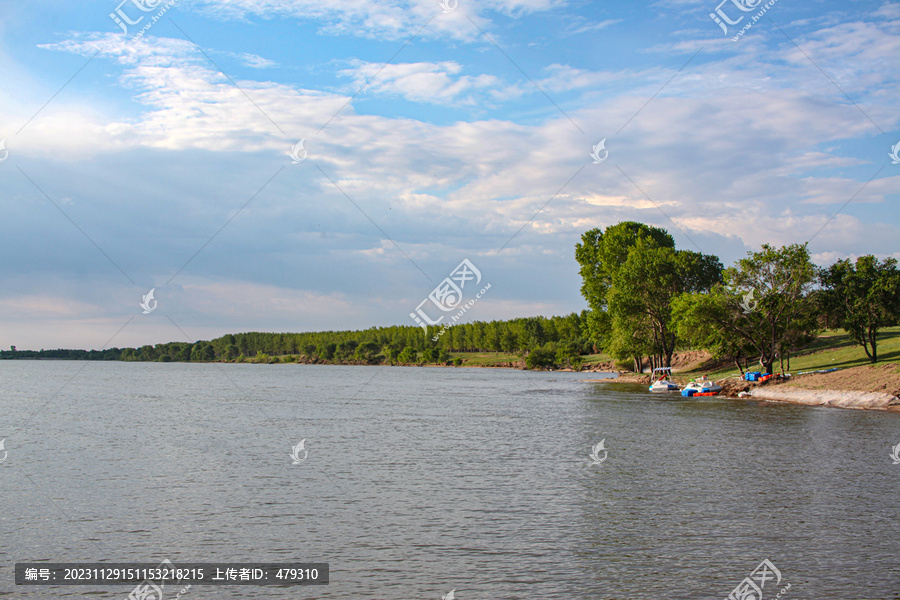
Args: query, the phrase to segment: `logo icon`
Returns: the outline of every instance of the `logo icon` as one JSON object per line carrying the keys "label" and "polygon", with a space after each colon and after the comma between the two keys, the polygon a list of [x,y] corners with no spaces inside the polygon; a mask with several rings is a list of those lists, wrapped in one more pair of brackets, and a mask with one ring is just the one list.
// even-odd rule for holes
{"label": "logo icon", "polygon": [[[889,155],[892,160],[892,164],[900,164],[900,141],[894,146],[892,147],[892,151]],[[0,148],[2,148],[2,142],[0,142]],[[3,159],[0,159],[1,163]]]}
{"label": "logo icon", "polygon": [[455,588],[445,595],[442,595],[442,600],[455,600]]}
{"label": "logo icon", "polygon": [[[115,12],[109,14],[110,18],[118,25],[122,28],[124,34],[128,33],[127,25],[137,25],[143,20],[144,16],[140,16],[137,20],[132,20],[123,12],[122,7],[128,0],[122,0],[116,8]],[[133,5],[143,12],[149,12],[161,3],[162,0],[130,0]]]}
{"label": "logo icon", "polygon": [[[593,147],[593,151],[590,155],[593,159],[593,164],[599,164],[603,162],[608,159],[609,153],[605,146],[606,138],[605,138]],[[600,153],[603,152],[602,158]]]}
{"label": "logo icon", "polygon": [[[293,460],[292,464],[296,465],[301,463],[307,458],[308,454],[308,450],[305,449],[305,439],[302,439],[297,445],[292,448],[292,454],[290,455]],[[302,459],[299,455],[302,450],[303,454]]]}
{"label": "logo icon", "polygon": [[293,146],[290,155],[292,159],[292,164],[297,164],[301,162],[307,158],[307,152],[304,146],[305,139],[306,138],[302,139]]}
{"label": "logo icon", "polygon": [[147,294],[142,296],[142,301],[140,304],[141,308],[143,308],[143,314],[148,314],[152,312],[157,307],[158,303],[154,298],[154,294],[155,288],[152,288]]}
{"label": "logo icon", "polygon": [[[596,464],[600,464],[607,459],[608,453],[604,446],[605,438],[593,447],[590,457],[592,460],[592,465]],[[602,459],[599,455],[599,451],[603,451]]]}
{"label": "logo icon", "polygon": [[[900,444],[896,445],[898,446],[892,448],[893,454],[890,455],[893,460],[893,464],[900,464]],[[0,449],[2,449],[2,442],[0,442]]]}
{"label": "logo icon", "polygon": [[[5,147],[6,138],[0,141],[0,163],[4,162],[7,158],[9,154]],[[900,144],[897,145],[900,146]]]}
{"label": "logo icon", "polygon": [[[458,0],[441,0],[439,4],[443,10],[443,13],[448,13],[454,10],[458,5]],[[451,598],[446,600],[452,600],[452,596]]]}
{"label": "logo icon", "polygon": [[[765,584],[773,580],[775,585],[779,585],[782,579],[781,573],[770,560],[766,559],[728,595],[727,600],[762,600]],[[790,584],[787,584],[776,597],[780,596],[790,589]]]}
{"label": "logo icon", "polygon": [[[5,438],[2,440],[0,440],[0,450],[3,450],[3,457],[4,458],[0,459],[0,463],[2,463],[6,460],[8,453],[5,449],[4,446]],[[900,447],[900,445],[897,446]]]}
{"label": "logo icon", "polygon": [[754,300],[754,290],[752,289],[745,293],[740,304],[743,309],[743,314],[748,314],[756,309],[758,305],[758,300]]}
{"label": "logo icon", "polygon": [[[731,20],[722,10],[722,6],[728,2],[729,0],[724,0],[717,6],[715,12],[709,14],[710,18],[721,27],[727,37],[728,31],[727,25],[737,25],[745,18],[742,16],[735,20]],[[743,12],[749,12],[755,9],[763,0],[730,0],[739,10]]]}
{"label": "logo icon", "polygon": [[474,281],[475,286],[479,284],[482,278],[481,272],[467,259],[465,259],[451,272],[450,276],[441,281],[435,289],[416,308],[416,312],[410,313],[410,317],[427,332],[427,325],[437,325],[444,319],[444,315],[434,319],[428,316],[422,307],[430,300],[437,308],[444,312],[450,312],[457,309],[463,298],[463,291],[467,282]]}

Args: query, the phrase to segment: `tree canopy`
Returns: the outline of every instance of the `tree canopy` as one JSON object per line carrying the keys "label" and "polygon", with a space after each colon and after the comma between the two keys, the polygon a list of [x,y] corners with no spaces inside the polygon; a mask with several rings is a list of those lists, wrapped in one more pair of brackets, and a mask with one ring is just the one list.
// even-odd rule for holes
{"label": "tree canopy", "polygon": [[891,257],[881,262],[870,254],[858,258],[854,264],[848,259],[840,260],[829,267],[820,271],[819,279],[822,286],[821,303],[829,313],[836,316],[840,324],[863,349],[872,363],[877,362],[877,335],[880,328],[898,324],[900,320],[900,272],[897,268],[897,261]]}
{"label": "tree canopy", "polygon": [[716,285],[707,293],[686,293],[674,302],[673,316],[677,323],[676,328],[691,341],[709,348],[715,353],[752,353],[767,373],[771,373],[776,359],[811,341],[818,330],[817,307],[811,292],[816,279],[816,268],[811,262],[806,244],[793,244],[778,249],[765,244],[759,252],[751,252],[734,267],[724,270],[724,283]]}

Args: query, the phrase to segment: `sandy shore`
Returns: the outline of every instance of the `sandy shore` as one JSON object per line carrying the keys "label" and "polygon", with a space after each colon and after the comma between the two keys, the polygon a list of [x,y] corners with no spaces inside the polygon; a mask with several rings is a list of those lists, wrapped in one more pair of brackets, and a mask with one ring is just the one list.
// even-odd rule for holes
{"label": "sandy shore", "polygon": [[851,390],[803,389],[781,385],[762,387],[749,391],[749,397],[754,399],[778,402],[783,402],[813,406],[823,406],[845,408],[900,411],[900,398],[890,393],[878,392],[864,392]]}
{"label": "sandy shore", "polygon": [[[757,384],[730,378],[718,381],[724,388],[722,397],[742,397],[747,399],[815,406],[877,410],[900,412],[900,385],[895,363],[885,365],[856,367],[825,374],[814,374],[798,376],[786,383],[771,383]],[[649,384],[649,374],[619,373],[617,378],[603,379],[583,379],[587,382],[605,382]]]}

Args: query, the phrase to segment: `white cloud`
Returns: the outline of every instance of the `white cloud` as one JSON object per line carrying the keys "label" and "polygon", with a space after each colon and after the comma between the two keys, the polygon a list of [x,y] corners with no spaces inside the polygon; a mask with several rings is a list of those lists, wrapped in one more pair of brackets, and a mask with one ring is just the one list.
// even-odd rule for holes
{"label": "white cloud", "polygon": [[493,76],[484,74],[472,76],[460,74],[463,67],[454,61],[409,63],[381,65],[367,62],[356,61],[352,68],[338,71],[338,75],[353,78],[356,87],[361,88],[365,86],[366,93],[399,96],[411,101],[444,104],[454,102],[472,105],[476,104],[477,97],[484,97],[480,92],[487,90],[493,91],[500,83],[499,79]]}
{"label": "white cloud", "polygon": [[477,3],[459,2],[455,9],[443,14],[438,0],[331,0],[327,2],[316,0],[197,0],[193,5],[206,13],[223,19],[286,18],[316,22],[322,33],[333,35],[350,35],[382,39],[402,39],[417,34],[422,37],[443,37],[461,40],[474,40],[481,34],[467,21],[467,16],[483,28],[489,25],[488,14],[493,12],[514,17],[551,10],[565,4],[564,0],[487,0]]}
{"label": "white cloud", "polygon": [[[82,36],[46,47],[111,60],[122,67],[122,82],[134,90],[140,115],[117,116],[84,104],[55,102],[8,145],[19,156],[39,155],[78,161],[95,154],[128,150],[213,153],[237,183],[258,189],[260,173],[245,162],[271,156],[286,163],[290,145],[305,136],[311,159],[284,174],[284,185],[270,205],[256,201],[242,226],[251,228],[249,215],[277,216],[276,226],[306,232],[307,214],[283,208],[304,195],[314,196],[315,218],[331,218],[332,234],[354,242],[326,256],[343,265],[350,256],[367,269],[412,269],[403,256],[315,168],[322,167],[417,263],[439,255],[488,255],[525,227],[503,255],[525,263],[537,256],[571,257],[571,247],[583,230],[633,218],[668,228],[684,247],[688,244],[657,207],[707,250],[716,242],[741,250],[767,242],[781,244],[810,239],[881,164],[867,164],[869,153],[858,148],[874,142],[872,125],[789,43],[752,58],[726,53],[699,58],[648,104],[675,69],[591,71],[562,64],[550,65],[538,84],[551,92],[572,92],[565,109],[588,133],[582,136],[560,113],[521,124],[505,117],[437,124],[411,119],[357,113],[354,100],[318,136],[314,132],[336,114],[351,98],[259,79],[238,80],[242,93],[186,42],[153,37],[127,48],[117,36]],[[898,44],[883,28],[849,23],[796,39],[885,130],[895,125],[896,70],[886,67]],[[261,283],[251,273],[227,282],[195,284],[184,302],[192,311],[228,321],[253,311],[255,300],[272,323],[289,318],[296,306],[309,306],[316,323],[346,322],[341,315],[368,306],[362,297],[319,289],[294,289]],[[419,103],[464,103],[534,92],[531,85],[467,71],[472,67],[456,60],[388,65],[368,86],[369,93],[399,96]],[[897,222],[873,223],[854,215],[856,206],[885,202],[898,189],[896,172],[886,171],[816,237],[813,248],[816,253],[896,252]],[[359,61],[343,73],[359,86],[382,65]],[[290,238],[270,225],[243,234],[276,245]],[[590,165],[590,146],[606,136],[611,158],[602,165]],[[194,194],[204,216],[220,217],[215,198]],[[553,303],[525,302],[521,310],[539,312]],[[525,8],[508,5],[503,10],[539,10],[541,3]],[[870,154],[885,162],[888,147]],[[45,298],[34,305],[46,311],[53,303]],[[841,52],[853,53],[854,61],[842,63]],[[652,200],[644,196],[622,172],[635,181]],[[398,314],[396,305],[380,314]],[[257,252],[250,243],[240,251]],[[88,305],[75,312],[90,314]]]}

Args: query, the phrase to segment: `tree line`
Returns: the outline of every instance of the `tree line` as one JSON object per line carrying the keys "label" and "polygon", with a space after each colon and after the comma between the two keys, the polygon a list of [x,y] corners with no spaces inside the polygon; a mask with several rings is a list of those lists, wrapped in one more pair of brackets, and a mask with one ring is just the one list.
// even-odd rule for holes
{"label": "tree line", "polygon": [[751,359],[769,374],[798,350],[809,343],[825,328],[844,327],[873,363],[878,360],[878,330],[900,323],[900,276],[895,259],[879,260],[872,255],[840,260],[825,269],[812,264],[806,244],[792,244],[780,248],[764,245],[726,270],[717,256],[675,248],[674,238],[664,229],[628,220],[604,229],[586,231],[574,249],[582,280],[581,292],[591,309],[563,316],[522,318],[441,326],[403,326],[375,327],[364,330],[293,333],[251,332],[225,335],[209,341],[173,342],[132,348],[93,350],[0,351],[0,359],[27,358],[183,362],[233,361],[380,364],[460,364],[460,357],[451,358],[451,353],[470,352],[508,353],[523,357],[527,368],[572,367],[580,370],[585,355],[603,352],[639,372],[646,367],[669,366],[677,349],[707,349],[715,358],[733,361],[742,373]]}
{"label": "tree line", "polygon": [[186,342],[172,342],[135,348],[109,349],[102,352],[78,350],[1,351],[0,358],[45,358],[95,360],[208,362],[221,361],[283,362],[286,358],[314,363],[403,364],[452,364],[451,353],[468,352],[492,352],[525,355],[527,365],[532,367],[581,366],[582,356],[594,351],[586,336],[587,310],[565,316],[519,318],[510,320],[480,321],[450,326],[441,334],[442,326],[403,326],[375,327],[364,330],[330,331],[294,333],[251,332],[225,335],[208,341]]}
{"label": "tree line", "polygon": [[806,244],[793,244],[777,248],[765,245],[725,270],[716,256],[675,249],[674,239],[666,230],[634,222],[623,222],[603,230],[598,228],[585,233],[575,250],[583,281],[582,292],[591,309],[588,319],[590,341],[617,359],[630,361],[637,372],[645,367],[670,366],[675,348],[699,348],[709,350],[715,358],[732,360],[743,374],[748,358],[759,364],[766,373],[772,373],[777,360],[783,369],[785,360],[811,341],[826,327],[842,327],[864,349],[871,362],[877,361],[877,330],[900,323],[900,275],[895,258],[880,260],[871,255],[841,260],[824,269],[812,264]]}

